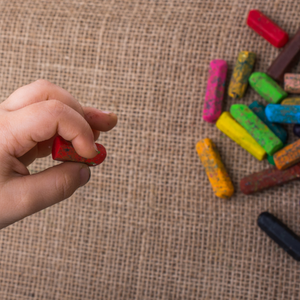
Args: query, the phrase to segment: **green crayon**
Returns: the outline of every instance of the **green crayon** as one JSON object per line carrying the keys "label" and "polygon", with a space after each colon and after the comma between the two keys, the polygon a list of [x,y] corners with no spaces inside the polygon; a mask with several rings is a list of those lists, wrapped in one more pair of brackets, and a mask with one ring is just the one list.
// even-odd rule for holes
{"label": "green crayon", "polygon": [[273,155],[276,152],[283,147],[283,143],[280,140],[261,120],[249,109],[247,105],[239,104],[235,104],[231,106],[230,111],[231,115],[235,118],[237,122],[241,124],[246,130],[269,155]]}
{"label": "green crayon", "polygon": [[249,78],[249,82],[252,88],[262,97],[268,102],[274,104],[280,103],[283,99],[285,99],[288,95],[273,79],[266,74],[261,72],[253,72]]}

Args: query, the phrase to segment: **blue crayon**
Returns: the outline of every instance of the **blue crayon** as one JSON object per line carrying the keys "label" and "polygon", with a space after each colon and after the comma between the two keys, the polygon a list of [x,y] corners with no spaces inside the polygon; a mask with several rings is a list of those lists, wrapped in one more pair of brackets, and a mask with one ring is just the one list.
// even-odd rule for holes
{"label": "blue crayon", "polygon": [[253,101],[249,106],[249,107],[263,123],[265,123],[274,134],[281,140],[283,144],[286,144],[287,138],[287,133],[284,128],[277,124],[271,123],[268,119],[265,113],[265,106],[259,102],[257,101]]}
{"label": "blue crayon", "polygon": [[293,124],[300,123],[300,105],[284,105],[274,104],[270,104],[266,106],[265,113],[267,117],[270,122],[280,123]]}

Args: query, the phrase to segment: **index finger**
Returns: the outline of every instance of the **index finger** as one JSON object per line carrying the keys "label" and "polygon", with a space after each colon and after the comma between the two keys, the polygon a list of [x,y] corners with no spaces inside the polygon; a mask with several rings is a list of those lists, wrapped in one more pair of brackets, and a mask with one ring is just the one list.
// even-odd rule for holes
{"label": "index finger", "polygon": [[55,99],[65,104],[72,108],[83,116],[84,114],[82,107],[78,101],[66,90],[46,80],[41,79],[34,82],[24,86],[18,89],[9,96],[5,101],[1,103],[0,107],[7,111],[14,111],[38,102],[46,101],[50,99]]}
{"label": "index finger", "polygon": [[49,100],[27,106],[19,110],[6,114],[0,125],[2,129],[0,139],[2,138],[6,141],[1,150],[3,150],[13,156],[17,157],[21,157],[31,149],[39,142],[45,141],[51,138],[57,134],[61,135],[66,140],[71,141],[77,153],[86,158],[91,158],[97,155],[98,150],[94,142],[94,135],[92,129],[84,118],[73,109],[57,100]]}

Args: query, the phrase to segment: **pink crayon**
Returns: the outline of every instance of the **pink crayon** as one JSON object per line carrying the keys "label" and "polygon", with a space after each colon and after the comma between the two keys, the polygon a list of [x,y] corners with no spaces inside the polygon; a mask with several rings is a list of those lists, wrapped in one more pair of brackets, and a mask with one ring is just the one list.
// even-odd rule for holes
{"label": "pink crayon", "polygon": [[214,123],[218,119],[221,114],[222,110],[222,104],[225,87],[226,76],[227,72],[227,65],[226,61],[222,60],[212,60],[210,63],[209,75],[208,79],[207,86],[204,103],[203,118],[205,122]]}

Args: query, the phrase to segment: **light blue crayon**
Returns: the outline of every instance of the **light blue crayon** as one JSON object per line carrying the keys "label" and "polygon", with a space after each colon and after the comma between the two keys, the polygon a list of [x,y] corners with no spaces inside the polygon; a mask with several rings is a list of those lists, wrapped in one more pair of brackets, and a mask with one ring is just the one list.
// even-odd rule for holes
{"label": "light blue crayon", "polygon": [[266,106],[265,113],[267,117],[270,122],[278,123],[295,124],[300,123],[300,105],[284,105],[274,104],[270,104]]}
{"label": "light blue crayon", "polygon": [[279,125],[277,124],[272,123],[268,120],[266,115],[265,112],[265,106],[261,103],[257,101],[253,101],[249,106],[249,107],[257,116],[262,122],[266,124],[273,133],[281,140],[283,144],[286,144],[287,138],[287,134],[286,130]]}

